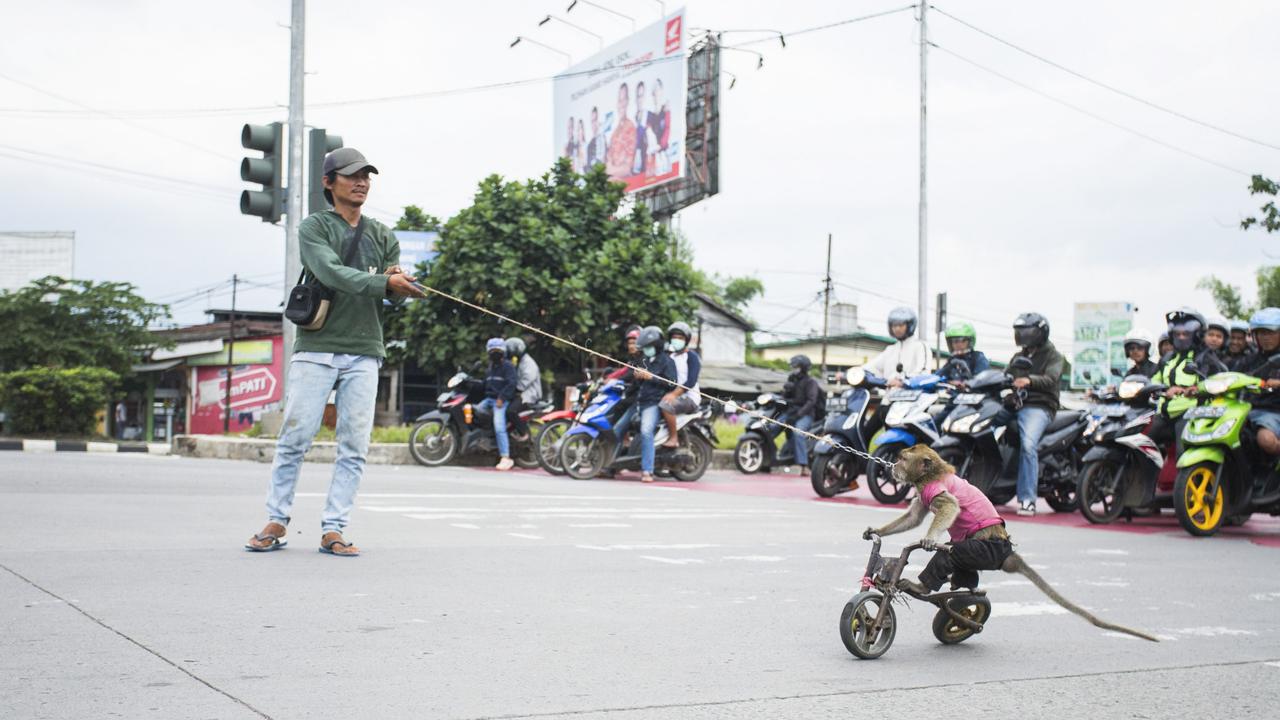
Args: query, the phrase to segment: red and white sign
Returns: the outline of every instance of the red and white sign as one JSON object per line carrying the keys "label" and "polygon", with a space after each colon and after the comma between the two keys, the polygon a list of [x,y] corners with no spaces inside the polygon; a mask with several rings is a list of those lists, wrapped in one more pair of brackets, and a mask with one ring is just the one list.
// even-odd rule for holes
{"label": "red and white sign", "polygon": [[683,15],[678,15],[667,21],[666,30],[666,37],[665,54],[669,54],[680,51],[682,44],[682,23]]}
{"label": "red and white sign", "polygon": [[[231,407],[230,430],[234,432],[246,430],[259,420],[263,412],[279,408],[282,400],[281,361],[283,340],[278,336],[272,339],[272,362],[267,364],[239,365],[233,368],[231,379]],[[193,368],[193,396],[190,432],[198,434],[222,434],[227,384],[225,367],[203,366]]]}

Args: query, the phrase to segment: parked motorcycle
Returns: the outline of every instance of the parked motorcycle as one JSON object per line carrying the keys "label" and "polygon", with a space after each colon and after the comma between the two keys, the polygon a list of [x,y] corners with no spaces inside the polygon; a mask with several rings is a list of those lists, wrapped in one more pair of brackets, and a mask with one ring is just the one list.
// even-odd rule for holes
{"label": "parked motorcycle", "polygon": [[[1263,379],[1238,372],[1225,372],[1212,375],[1199,383],[1199,397],[1204,404],[1188,409],[1182,437],[1184,449],[1177,462],[1179,471],[1173,487],[1173,508],[1184,530],[1197,537],[1215,534],[1224,523],[1243,524],[1253,511],[1280,515],[1280,468],[1275,457],[1265,453],[1256,446],[1256,429],[1246,421],[1254,396],[1266,391]],[[1263,369],[1268,370],[1280,361],[1278,354]]]}
{"label": "parked motorcycle", "polygon": [[837,444],[867,453],[870,439],[866,437],[866,420],[874,410],[873,392],[877,394],[887,385],[885,380],[860,368],[850,368],[843,381],[850,386],[838,395],[828,397],[827,417],[822,433],[822,440],[816,443],[812,454],[811,485],[819,496],[829,498],[854,488],[857,478],[865,472],[868,461],[864,458],[837,447]]}
{"label": "parked motorcycle", "polygon": [[1176,447],[1162,448],[1144,432],[1157,414],[1152,402],[1166,387],[1152,383],[1143,375],[1127,376],[1115,389],[1108,388],[1098,395],[1098,403],[1090,410],[1084,436],[1092,445],[1083,456],[1077,491],[1081,513],[1090,523],[1107,524],[1126,513],[1131,517],[1134,511],[1156,511],[1171,504]]}
{"label": "parked motorcycle", "polygon": [[[794,445],[787,446],[782,449],[777,448],[776,439],[781,433],[790,436],[791,432],[772,422],[759,418],[753,418],[739,438],[734,451],[735,465],[739,471],[748,474],[759,472],[769,472],[772,467],[795,464]],[[782,395],[777,393],[764,393],[759,395],[753,410],[768,419],[782,421],[787,413],[788,403]],[[812,438],[803,437],[798,440],[806,442],[812,455],[815,442]]]}
{"label": "parked motorcycle", "polygon": [[[445,465],[459,456],[496,453],[497,449],[492,413],[481,410],[475,406],[484,399],[484,380],[460,371],[448,381],[446,390],[437,398],[437,408],[417,417],[409,436],[409,450],[414,459],[422,465],[431,466]],[[518,419],[530,427],[530,437],[521,440],[509,435],[512,460],[521,468],[537,468],[538,462],[532,438],[538,428],[535,419],[554,407],[548,401],[519,410]]]}
{"label": "parked motorcycle", "polygon": [[[1012,388],[1013,376],[992,368],[978,374],[968,382],[967,392],[959,394],[952,400],[953,408],[943,424],[944,435],[932,446],[939,455],[957,468],[957,473],[983,492],[997,506],[1009,502],[1016,494],[1019,448],[1016,418],[1003,425],[996,426],[997,417],[1005,407],[1004,391],[1009,391],[1012,409],[1019,409],[1025,393]],[[1082,456],[1087,444],[1083,438],[1086,421],[1083,411],[1059,410],[1052,419],[1039,443],[1038,495],[1042,496],[1056,512],[1073,512],[1078,506],[1076,491]],[[1031,363],[1025,358],[1017,358],[1010,370],[1026,369]]]}
{"label": "parked motorcycle", "polygon": [[[618,438],[614,432],[614,424],[622,414],[616,411],[623,401],[626,386],[620,381],[607,381],[580,416],[578,423],[568,429],[560,442],[560,464],[568,475],[576,479],[591,479],[606,471],[640,470],[639,417],[635,423],[631,441],[627,447],[622,446],[623,438]],[[697,481],[711,465],[713,449],[717,441],[711,422],[712,409],[708,406],[695,413],[677,416],[678,449],[655,448],[655,472],[667,471],[679,481]],[[669,436],[666,423],[660,421],[655,437],[655,445],[661,446]]]}

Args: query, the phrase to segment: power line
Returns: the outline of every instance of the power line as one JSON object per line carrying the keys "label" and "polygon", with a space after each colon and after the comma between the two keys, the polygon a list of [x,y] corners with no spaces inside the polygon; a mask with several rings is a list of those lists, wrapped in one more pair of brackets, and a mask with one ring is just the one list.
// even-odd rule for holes
{"label": "power line", "polygon": [[[908,5],[848,19],[793,31],[778,33],[783,37],[793,37],[826,30],[907,11],[916,8],[917,4]],[[775,35],[741,43],[732,47],[742,47],[775,41],[779,37]]]}
{"label": "power line", "polygon": [[1145,99],[1122,89],[1087,76],[1079,72],[1030,51],[930,4],[929,8],[972,30],[1021,53],[1080,79],[1119,95],[1165,113],[1229,136],[1275,150],[1280,150],[1280,145],[1256,139],[1188,115]]}
{"label": "power line", "polygon": [[230,197],[233,201],[235,196],[215,194],[209,191],[193,188],[175,186],[118,175],[99,170],[60,163],[59,161],[33,158],[0,151],[0,157],[80,174],[101,179],[107,179],[116,183],[193,198],[215,200],[220,203],[227,202]]}
{"label": "power line", "polygon": [[0,148],[13,151],[73,164],[88,166],[93,168],[186,186],[218,192],[233,192],[228,187],[183,179],[178,177],[166,176],[89,161],[0,143]]}
{"label": "power line", "polygon": [[[775,329],[785,324],[804,311],[808,309],[818,302],[820,295],[818,295],[805,306],[801,307],[781,321],[774,325]],[[773,332],[773,330],[762,330],[761,332],[769,333]]]}
{"label": "power line", "polygon": [[1129,133],[1153,143],[1216,167],[1248,177],[1252,174],[1178,146],[1159,139],[1095,113],[1069,102],[1048,94],[1031,86],[947,49],[933,42],[929,42],[930,46],[972,66],[1056,103],[1111,126]]}

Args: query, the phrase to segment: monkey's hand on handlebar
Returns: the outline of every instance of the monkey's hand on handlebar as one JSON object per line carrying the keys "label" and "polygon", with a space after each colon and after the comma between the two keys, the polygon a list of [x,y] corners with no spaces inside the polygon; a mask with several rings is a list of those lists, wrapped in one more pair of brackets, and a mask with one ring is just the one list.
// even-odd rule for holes
{"label": "monkey's hand on handlebar", "polygon": [[864,531],[862,535],[862,539],[868,541],[872,540],[874,536],[880,535],[875,528],[867,527]]}
{"label": "monkey's hand on handlebar", "polygon": [[926,536],[920,540],[919,544],[922,549],[929,551],[938,550],[939,544],[933,537]]}

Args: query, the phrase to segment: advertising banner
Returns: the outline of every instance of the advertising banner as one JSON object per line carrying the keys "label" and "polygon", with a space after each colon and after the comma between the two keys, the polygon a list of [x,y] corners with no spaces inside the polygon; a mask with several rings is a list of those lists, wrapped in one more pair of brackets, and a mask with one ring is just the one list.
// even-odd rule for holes
{"label": "advertising banner", "polygon": [[1076,303],[1074,310],[1074,324],[1071,386],[1077,390],[1117,383],[1129,365],[1123,349],[1123,337],[1132,328],[1134,308],[1131,303],[1113,302],[1109,303]]}
{"label": "advertising banner", "polygon": [[553,84],[555,153],[570,160],[578,173],[602,163],[611,179],[625,183],[628,193],[682,177],[684,172],[685,105],[687,88],[684,46],[685,12],[684,8],[629,36],[557,76]]}
{"label": "advertising banner", "polygon": [[[268,341],[240,341],[235,344],[234,366],[231,377],[231,432],[245,431],[259,420],[263,412],[278,409],[282,406],[283,384],[281,380],[282,337],[277,336]],[[210,366],[192,367],[195,375],[190,432],[197,434],[221,434],[223,430],[223,414],[226,401],[226,367]],[[241,364],[241,346],[251,346],[255,343],[269,343],[268,351],[263,353],[260,347]],[[252,362],[249,358],[267,361],[260,364]],[[224,351],[222,357],[224,364],[226,357]]]}
{"label": "advertising banner", "polygon": [[400,245],[400,258],[399,265],[415,273],[419,264],[434,259],[438,253],[435,247],[440,235],[434,231],[393,231]]}

